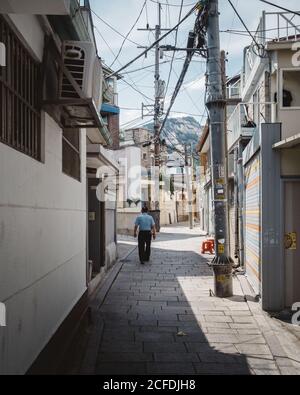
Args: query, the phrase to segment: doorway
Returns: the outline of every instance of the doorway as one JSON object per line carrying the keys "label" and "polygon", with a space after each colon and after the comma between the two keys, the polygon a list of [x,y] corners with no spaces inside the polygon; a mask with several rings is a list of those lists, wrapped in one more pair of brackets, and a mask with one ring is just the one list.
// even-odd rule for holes
{"label": "doorway", "polygon": [[89,282],[94,278],[100,273],[102,267],[105,266],[105,203],[98,200],[96,193],[97,187],[100,181],[98,178],[92,177],[88,177],[88,233],[89,269],[89,273],[88,278]]}
{"label": "doorway", "polygon": [[296,302],[300,302],[300,289],[299,285],[300,279],[300,204],[299,206],[300,198],[300,180],[296,181],[287,181],[284,185],[285,200],[284,223],[284,246],[285,248],[284,253],[285,275],[285,303],[286,307],[291,307]]}

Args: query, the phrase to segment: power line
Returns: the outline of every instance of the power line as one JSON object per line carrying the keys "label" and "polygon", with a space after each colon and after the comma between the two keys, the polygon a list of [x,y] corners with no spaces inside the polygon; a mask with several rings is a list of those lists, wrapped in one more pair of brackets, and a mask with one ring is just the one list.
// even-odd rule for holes
{"label": "power line", "polygon": [[[162,3],[158,1],[154,0],[149,0],[152,2],[157,4],[160,3],[162,5],[167,5],[171,7],[181,7],[181,5],[177,4],[166,3]],[[194,3],[187,4],[183,4],[183,8],[184,7],[194,6],[195,5],[195,1]]]}
{"label": "power line", "polygon": [[121,33],[109,23],[99,16],[95,11],[91,9],[91,12],[101,21],[113,31],[120,36],[126,40],[138,46],[140,45],[140,44],[130,39]]}
{"label": "power line", "polygon": [[[123,79],[124,84],[125,83],[134,90],[141,95],[147,100],[145,101],[149,100],[153,101],[153,99],[147,96],[138,89],[138,87],[136,87],[135,82],[129,77],[133,83],[131,84],[127,81]],[[100,31],[95,25],[94,27],[95,29],[102,39],[110,51],[113,55],[114,57],[115,55],[114,51],[113,51],[108,43]],[[120,64],[119,60],[118,63]],[[149,105],[149,102],[148,103]]]}
{"label": "power line", "polygon": [[255,44],[255,46],[252,46],[252,50],[257,56],[261,58],[265,58],[268,56],[264,45],[258,43],[256,38],[248,28],[246,24],[234,5],[233,4],[231,0],[228,0],[229,3],[238,17],[241,22],[252,39]]}
{"label": "power line", "polygon": [[[174,110],[169,113],[178,114],[185,115],[194,117],[198,117],[203,118],[201,117],[203,116],[198,114],[185,112],[179,111]],[[120,107],[121,110],[130,111],[140,111],[140,108],[124,107]]]}
{"label": "power line", "polygon": [[258,0],[260,1],[267,4],[277,8],[283,10],[287,12],[292,13],[296,15],[300,16],[300,13],[286,8],[273,3],[265,0]]}
{"label": "power line", "polygon": [[[201,26],[201,23],[200,18],[203,11],[203,9],[200,10],[198,14],[193,32],[190,32],[187,45],[187,48],[191,49],[195,49],[193,51],[188,51],[186,55],[186,59],[177,83],[173,94],[171,99],[170,104],[161,127],[160,133],[162,132],[166,124],[166,122],[173,106],[180,90],[189,67],[191,61],[193,56],[196,49],[195,47],[197,34],[196,35],[196,31],[199,35],[201,30],[203,33],[204,29],[204,26]],[[199,29],[200,27],[200,31],[198,30],[196,30]]]}
{"label": "power line", "polygon": [[124,39],[118,52],[115,58],[110,66],[110,68],[114,65],[116,61],[119,57],[121,53],[126,41],[133,30],[139,21],[141,17],[145,7],[147,3],[147,0],[145,0],[143,5],[136,20],[131,28],[127,34],[124,38]]}
{"label": "power line", "polygon": [[185,16],[180,22],[163,35],[157,40],[153,43],[152,42],[151,46],[144,50],[144,51],[118,70],[110,75],[109,77],[113,76],[113,75],[121,73],[121,72],[146,54],[151,50],[159,43],[163,40],[170,34],[178,28],[181,24],[187,20],[198,7],[198,2]]}
{"label": "power line", "polygon": [[[168,90],[170,82],[171,76],[173,69],[173,65],[175,56],[175,52],[174,50],[171,62],[169,74],[168,78],[167,83],[165,94],[166,97]],[[178,21],[180,21],[182,13],[183,8],[183,4],[184,0],[181,0],[181,5],[179,13]],[[178,40],[178,28],[176,29],[175,38],[175,48],[176,48]]]}
{"label": "power line", "polygon": [[260,47],[260,44],[259,44],[254,36],[248,28],[246,24],[239,13],[236,8],[233,4],[231,0],[228,0],[228,1],[241,22],[250,36],[253,40],[253,42],[258,46],[256,47]]}

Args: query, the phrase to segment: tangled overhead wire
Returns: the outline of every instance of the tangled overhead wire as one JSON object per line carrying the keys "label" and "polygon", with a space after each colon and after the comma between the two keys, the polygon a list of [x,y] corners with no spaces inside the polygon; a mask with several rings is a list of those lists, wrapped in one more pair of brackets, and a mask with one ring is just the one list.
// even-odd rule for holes
{"label": "tangled overhead wire", "polygon": [[207,17],[208,19],[207,5],[205,4],[198,8],[198,12],[197,17],[194,28],[189,34],[187,45],[188,50],[186,56],[182,71],[180,75],[173,94],[170,103],[169,107],[166,113],[160,129],[160,135],[164,132],[167,120],[170,114],[172,108],[183,83],[190,64],[195,53],[200,53],[203,57],[207,58],[206,43]]}

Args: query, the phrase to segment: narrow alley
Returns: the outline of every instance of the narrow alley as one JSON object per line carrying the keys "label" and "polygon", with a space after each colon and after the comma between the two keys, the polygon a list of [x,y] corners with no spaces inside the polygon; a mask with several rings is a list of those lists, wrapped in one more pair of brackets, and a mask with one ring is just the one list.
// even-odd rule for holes
{"label": "narrow alley", "polygon": [[239,280],[235,278],[234,286],[235,296],[229,299],[217,299],[211,294],[213,287],[212,269],[207,265],[209,258],[200,255],[200,244],[203,238],[199,236],[199,229],[192,230],[184,226],[164,228],[153,246],[151,261],[143,266],[139,262],[136,248],[121,263],[120,270],[113,280],[104,299],[101,290],[94,303],[94,326],[90,334],[89,344],[80,374],[123,375],[154,375],[167,374],[171,375],[218,374],[234,375],[241,374],[294,374],[296,367],[288,357],[274,332],[271,321],[259,308],[251,295],[245,299]]}
{"label": "narrow alley", "polygon": [[[193,391],[203,388],[202,375],[300,375],[300,55],[300,19],[299,0],[253,1],[213,0],[26,0],[0,0],[0,375],[93,376],[97,392],[110,376],[141,376],[131,382],[146,390],[144,383],[162,375],[194,383]],[[122,390],[117,377],[115,387],[103,385],[103,390]]]}

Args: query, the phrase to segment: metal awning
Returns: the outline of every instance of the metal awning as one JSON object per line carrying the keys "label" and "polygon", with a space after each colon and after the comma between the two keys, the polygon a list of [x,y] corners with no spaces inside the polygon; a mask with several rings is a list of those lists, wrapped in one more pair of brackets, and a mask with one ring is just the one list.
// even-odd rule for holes
{"label": "metal awning", "polygon": [[118,108],[117,106],[107,103],[103,103],[101,107],[101,112],[106,113],[115,114],[119,114],[120,112],[119,106]]}
{"label": "metal awning", "polygon": [[279,142],[273,145],[273,149],[277,150],[294,148],[295,147],[299,145],[300,145],[300,133],[297,134]]}

